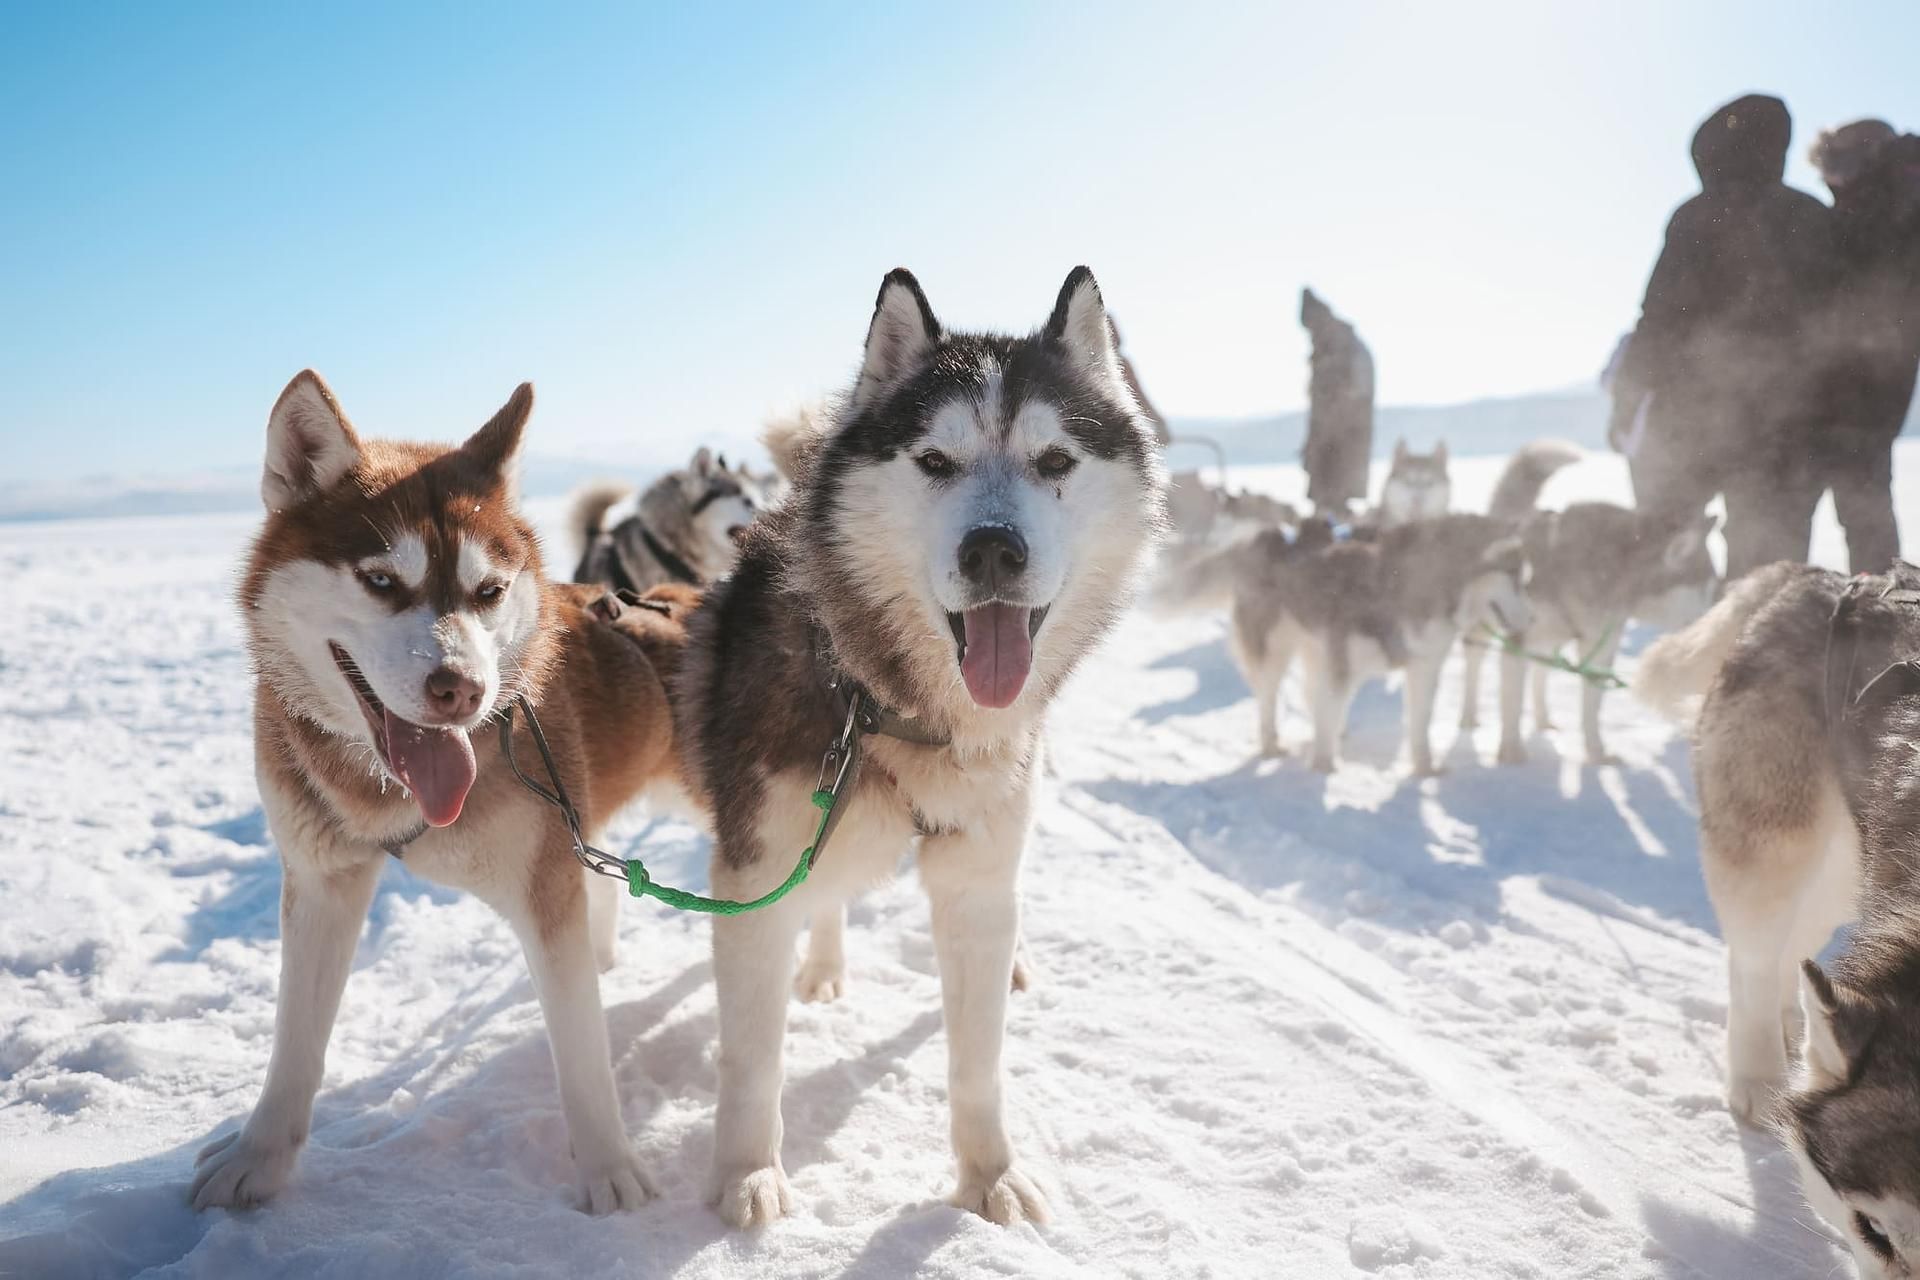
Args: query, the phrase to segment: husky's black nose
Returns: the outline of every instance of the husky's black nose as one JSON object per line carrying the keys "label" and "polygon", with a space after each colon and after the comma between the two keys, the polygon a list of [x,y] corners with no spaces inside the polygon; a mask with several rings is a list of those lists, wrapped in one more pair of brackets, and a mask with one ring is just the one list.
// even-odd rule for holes
{"label": "husky's black nose", "polygon": [[1016,580],[1024,570],[1028,556],[1027,544],[1018,530],[1004,525],[982,525],[971,530],[963,537],[958,550],[959,568],[964,578],[971,583],[993,590]]}

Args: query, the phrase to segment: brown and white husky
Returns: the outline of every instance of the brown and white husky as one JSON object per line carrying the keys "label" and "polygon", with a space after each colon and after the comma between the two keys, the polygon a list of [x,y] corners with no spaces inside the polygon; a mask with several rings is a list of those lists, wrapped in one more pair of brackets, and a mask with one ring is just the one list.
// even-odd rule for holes
{"label": "brown and white husky", "polygon": [[[663,682],[677,663],[693,592],[668,588],[659,609],[621,609],[595,588],[552,585],[545,579],[534,533],[518,509],[512,472],[533,397],[523,384],[494,418],[458,448],[361,439],[319,377],[307,370],[293,379],[270,412],[262,490],[268,516],[252,548],[239,594],[256,683],[256,768],[263,806],[284,865],[281,905],[282,961],[275,1040],[262,1097],[241,1129],[203,1150],[191,1195],[197,1208],[251,1205],[286,1185],[308,1133],[327,1043],[374,887],[391,852],[424,877],[474,892],[504,916],[521,940],[547,1023],[582,1205],[597,1213],[639,1205],[649,1193],[620,1117],[595,966],[610,965],[618,882],[593,877],[606,891],[590,896],[561,814],[516,781],[497,744],[497,718],[521,696],[535,707],[590,839],[615,811],[656,782],[678,782],[679,768]],[[516,755],[537,771],[538,756],[523,721],[515,723]]]}

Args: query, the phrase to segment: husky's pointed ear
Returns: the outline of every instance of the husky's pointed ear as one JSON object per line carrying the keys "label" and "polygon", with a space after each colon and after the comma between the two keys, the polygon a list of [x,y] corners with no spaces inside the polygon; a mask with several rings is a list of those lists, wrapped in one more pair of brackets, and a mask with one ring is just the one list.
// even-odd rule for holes
{"label": "husky's pointed ear", "polygon": [[1393,464],[1398,465],[1405,461],[1409,452],[1406,440],[1402,437],[1396,440],[1392,458]]}
{"label": "husky's pointed ear", "polygon": [[1714,518],[1707,517],[1702,520],[1689,520],[1676,530],[1670,529],[1665,535],[1661,553],[1661,563],[1668,572],[1683,571],[1705,551],[1707,537],[1714,527]]}
{"label": "husky's pointed ear", "polygon": [[359,464],[362,445],[329,388],[316,372],[308,368],[295,376],[283,390],[270,412],[261,489],[264,505],[272,512],[288,508],[335,485]]}
{"label": "husky's pointed ear", "polygon": [[693,475],[703,479],[711,474],[714,460],[712,451],[705,445],[698,447],[692,457],[689,468]]}
{"label": "husky's pointed ear", "polygon": [[904,268],[896,268],[885,277],[879,291],[866,340],[861,371],[852,399],[855,411],[866,408],[883,390],[920,364],[941,336],[941,329],[915,276]]}
{"label": "husky's pointed ear", "polygon": [[1076,363],[1096,373],[1118,378],[1118,359],[1114,328],[1109,322],[1098,285],[1090,269],[1083,265],[1073,269],[1065,280],[1044,330],[1046,339],[1064,346]]}
{"label": "husky's pointed ear", "polygon": [[1433,451],[1432,458],[1436,464],[1443,467],[1447,465],[1448,459],[1448,447],[1446,442],[1443,438],[1436,445]]}
{"label": "husky's pointed ear", "polygon": [[482,466],[503,479],[511,490],[517,487],[516,469],[524,432],[533,404],[533,389],[531,383],[521,383],[502,408],[461,446],[462,452]]}
{"label": "husky's pointed ear", "polygon": [[1812,1085],[1826,1088],[1846,1081],[1876,1029],[1878,1016],[1870,1002],[1847,988],[1835,984],[1813,959],[1803,961],[1801,972],[1801,1002],[1806,1025],[1805,1063]]}

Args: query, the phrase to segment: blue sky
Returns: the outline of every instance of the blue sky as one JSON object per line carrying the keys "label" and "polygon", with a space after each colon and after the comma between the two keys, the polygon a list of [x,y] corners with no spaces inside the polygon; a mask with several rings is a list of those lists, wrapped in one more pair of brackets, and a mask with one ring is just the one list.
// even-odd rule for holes
{"label": "blue sky", "polygon": [[14,478],[253,465],[267,406],[293,371],[319,367],[366,432],[446,439],[476,426],[523,377],[536,381],[535,450],[649,463],[703,441],[744,442],[767,410],[842,382],[851,370],[880,276],[910,265],[946,321],[1023,329],[1040,321],[1068,267],[1094,266],[1151,395],[1174,415],[1245,415],[1299,405],[1305,383],[1296,291],[1311,282],[1373,343],[1386,402],[1447,402],[1588,380],[1632,317],[1668,211],[1694,188],[1686,141],[1715,104],[1754,88],[1782,94],[1796,115],[1794,183],[1819,191],[1803,153],[1818,127],[1870,113],[1920,129],[1920,6],[1732,3],[1144,5],[1126,3],[643,7],[11,6],[0,42],[0,426]]}

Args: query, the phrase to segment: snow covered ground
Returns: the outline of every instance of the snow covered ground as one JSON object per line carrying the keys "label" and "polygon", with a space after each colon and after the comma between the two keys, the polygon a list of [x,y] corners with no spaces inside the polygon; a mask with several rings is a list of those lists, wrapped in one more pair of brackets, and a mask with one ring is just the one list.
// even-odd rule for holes
{"label": "snow covered ground", "polygon": [[[567,1205],[567,1147],[530,982],[507,929],[478,904],[388,868],[348,989],[310,1147],[290,1191],[263,1211],[193,1215],[184,1201],[194,1151],[242,1119],[260,1085],[271,1041],[279,874],[251,777],[247,679],[229,594],[250,518],[212,516],[0,527],[0,1195],[0,1276],[759,1276],[1822,1277],[1842,1261],[1798,1199],[1790,1164],[1768,1138],[1736,1128],[1720,1101],[1724,958],[1699,878],[1685,744],[1621,695],[1605,711],[1619,767],[1584,768],[1567,733],[1535,738],[1531,765],[1494,769],[1491,730],[1452,742],[1444,777],[1411,781],[1399,759],[1397,688],[1362,695],[1344,770],[1325,780],[1294,760],[1255,761],[1253,712],[1212,618],[1130,617],[1053,715],[1055,771],[1025,875],[1026,941],[1039,985],[1012,1003],[1010,1124],[1057,1211],[1049,1228],[1001,1230],[949,1208],[943,1039],[925,903],[909,876],[854,909],[849,994],[837,1005],[792,1007],[785,1157],[800,1208],[761,1235],[729,1234],[701,1201],[713,1117],[715,1016],[705,926],[647,903],[624,908],[622,965],[603,982],[627,1126],[663,1195],[632,1216],[590,1220]],[[704,884],[704,842],[686,826],[631,817],[615,839],[673,883]],[[1623,493],[1619,466],[1598,458],[1556,478],[1546,501]],[[1465,459],[1454,468],[1460,506],[1485,498],[1497,462]],[[1299,485],[1289,468],[1235,476],[1284,495]],[[1576,724],[1576,686],[1556,682],[1560,722]],[[1920,451],[1902,450],[1902,476],[1920,493]],[[1838,541],[1824,512],[1819,555],[1837,563]],[[1286,732],[1306,736],[1296,698]]]}

